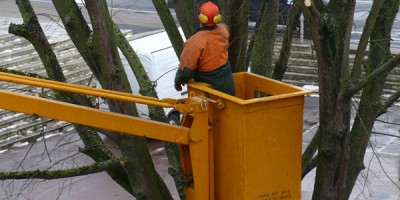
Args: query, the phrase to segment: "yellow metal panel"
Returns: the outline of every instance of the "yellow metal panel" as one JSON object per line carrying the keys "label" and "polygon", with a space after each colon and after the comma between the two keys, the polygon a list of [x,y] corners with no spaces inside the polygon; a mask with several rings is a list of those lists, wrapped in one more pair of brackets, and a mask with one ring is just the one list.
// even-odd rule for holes
{"label": "yellow metal panel", "polygon": [[[224,200],[284,199],[300,199],[301,175],[301,154],[304,94],[311,92],[284,83],[249,73],[236,73],[234,75],[237,92],[237,96],[235,97],[213,90],[204,84],[196,83],[188,84],[190,93],[203,94],[217,103],[222,98],[225,102],[225,107],[219,110],[216,104],[212,104],[212,125],[213,123],[215,199]],[[264,92],[271,96],[254,98],[256,91]]]}
{"label": "yellow metal panel", "polygon": [[[210,170],[213,168],[213,148],[210,143],[212,140],[212,130],[209,126],[209,114],[207,109],[201,109],[194,113],[185,115],[181,126],[190,127],[190,142],[189,146],[181,146],[181,155],[182,171],[185,176],[183,177],[185,181],[192,179],[194,184],[189,185],[185,185],[185,189],[186,199],[191,200],[214,200],[213,183],[213,171]],[[207,104],[202,105],[208,107],[208,102],[206,101]],[[202,103],[205,102],[199,98]]]}
{"label": "yellow metal panel", "polygon": [[109,112],[99,110],[76,105],[41,98],[18,94],[5,91],[0,91],[0,107],[7,110],[29,114],[33,114],[48,118],[56,119],[78,124],[130,134],[181,144],[189,144],[189,129],[185,127],[175,126],[167,124],[125,115]]}
{"label": "yellow metal panel", "polygon": [[209,137],[208,116],[208,112],[202,112],[194,114],[194,120],[190,130],[190,146],[189,144],[193,173],[195,196],[194,200],[199,200],[210,199],[210,166],[209,147],[209,143],[208,135]]}
{"label": "yellow metal panel", "polygon": [[[245,178],[245,185],[250,186],[246,188],[245,199],[256,199],[262,197],[276,197],[279,199],[300,199],[301,168],[302,126],[302,115],[303,107],[296,102],[293,102],[293,106],[269,108],[246,114],[245,122],[246,126],[244,130],[245,149],[244,162],[246,163]],[[282,198],[290,196],[292,198]],[[301,115],[296,114],[301,112]]]}

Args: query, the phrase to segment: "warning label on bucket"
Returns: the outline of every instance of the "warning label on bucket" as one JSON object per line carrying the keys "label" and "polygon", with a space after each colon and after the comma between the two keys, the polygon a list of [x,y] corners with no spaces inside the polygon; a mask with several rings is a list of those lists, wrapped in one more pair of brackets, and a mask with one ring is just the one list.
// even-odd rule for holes
{"label": "warning label on bucket", "polygon": [[263,200],[282,200],[291,199],[292,197],[291,193],[289,189],[284,189],[286,190],[271,192],[272,193],[267,193],[259,195],[258,194],[258,199]]}

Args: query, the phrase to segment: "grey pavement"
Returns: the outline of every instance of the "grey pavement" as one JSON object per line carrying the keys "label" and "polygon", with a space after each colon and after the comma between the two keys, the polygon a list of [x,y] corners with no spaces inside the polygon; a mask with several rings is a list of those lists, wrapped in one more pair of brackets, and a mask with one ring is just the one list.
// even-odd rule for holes
{"label": "grey pavement", "polygon": [[[374,126],[373,133],[370,139],[370,143],[365,156],[364,161],[365,169],[360,173],[350,199],[365,200],[363,199],[376,200],[400,200],[400,111],[400,106],[393,106],[389,108],[387,113],[380,116]],[[318,110],[313,107],[318,105],[318,98],[312,98],[306,97],[304,108],[303,141],[303,150],[304,150],[318,129]],[[302,199],[306,200],[311,199],[314,184],[315,174],[315,168],[302,180]],[[354,108],[357,104],[357,101],[354,101]]]}

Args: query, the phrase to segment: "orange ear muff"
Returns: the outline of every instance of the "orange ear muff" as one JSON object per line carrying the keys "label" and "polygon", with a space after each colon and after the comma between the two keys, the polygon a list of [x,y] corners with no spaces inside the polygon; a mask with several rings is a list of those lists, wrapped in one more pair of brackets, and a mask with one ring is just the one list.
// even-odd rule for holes
{"label": "orange ear muff", "polygon": [[222,16],[223,15],[219,14],[215,16],[214,15],[213,21],[216,25],[217,24],[222,20]]}
{"label": "orange ear muff", "polygon": [[208,23],[208,18],[205,14],[201,13],[199,15],[199,21],[203,24],[204,24]]}

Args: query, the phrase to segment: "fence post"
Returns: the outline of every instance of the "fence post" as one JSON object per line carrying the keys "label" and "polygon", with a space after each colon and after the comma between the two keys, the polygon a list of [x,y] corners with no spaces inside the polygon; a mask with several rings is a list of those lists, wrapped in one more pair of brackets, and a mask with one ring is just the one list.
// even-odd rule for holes
{"label": "fence post", "polygon": [[304,17],[302,13],[300,16],[300,42],[303,43],[304,43]]}

